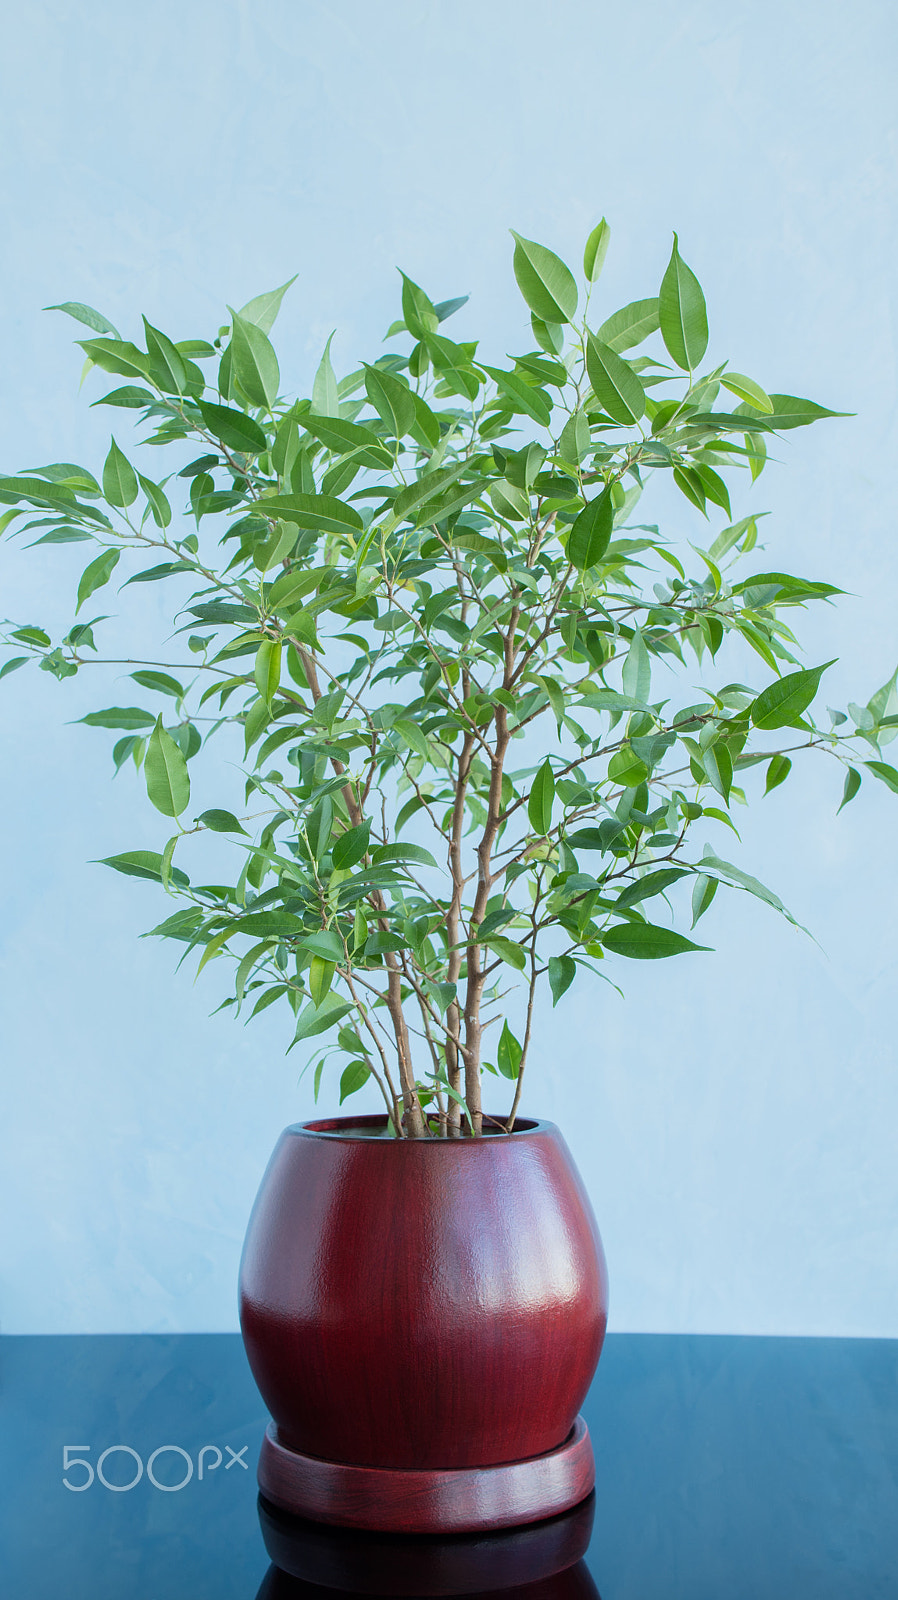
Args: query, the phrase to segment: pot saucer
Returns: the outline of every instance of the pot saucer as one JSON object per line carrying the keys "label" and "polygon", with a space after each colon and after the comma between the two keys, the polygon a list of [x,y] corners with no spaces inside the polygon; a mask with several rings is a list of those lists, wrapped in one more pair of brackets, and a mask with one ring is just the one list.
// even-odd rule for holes
{"label": "pot saucer", "polygon": [[377,1468],[327,1461],[288,1448],[279,1438],[275,1423],[269,1423],[260,1456],[257,1481],[265,1500],[285,1511],[315,1521],[346,1527],[402,1533],[454,1533],[503,1529],[555,1516],[582,1502],[594,1487],[595,1469],[592,1447],[584,1420],[578,1416],[569,1437],[555,1450],[519,1461],[454,1470]]}

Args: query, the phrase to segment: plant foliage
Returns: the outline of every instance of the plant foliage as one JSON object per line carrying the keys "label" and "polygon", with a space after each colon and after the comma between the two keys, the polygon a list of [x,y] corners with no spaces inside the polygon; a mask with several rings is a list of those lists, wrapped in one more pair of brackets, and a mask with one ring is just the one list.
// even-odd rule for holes
{"label": "plant foliage", "polygon": [[[729,484],[762,473],[769,436],[839,414],[797,397],[769,392],[724,362],[702,372],[709,327],[702,288],[675,245],[657,295],[587,321],[610,234],[603,220],[586,244],[584,309],[574,276],[550,249],[514,234],[514,276],[532,317],[533,347],[495,366],[443,329],[464,298],[436,304],[406,275],[386,352],[338,380],[326,346],[309,397],[285,398],[271,331],[286,285],[233,312],[214,340],[173,340],[145,320],[140,344],[122,339],[102,315],[76,302],[57,306],[92,332],[80,342],[89,366],[120,381],[96,403],[134,416],[168,468],[146,476],[114,438],[99,478],[67,462],[0,479],[3,526],[42,547],[82,540],[94,547],[73,595],[73,626],[56,642],[40,625],[8,625],[3,676],[33,660],[61,680],[99,661],[92,622],[74,619],[109,582],[162,584],[179,644],[171,661],[132,662],[130,704],[101,707],[82,720],[114,732],[113,762],[142,768],[150,802],[175,830],[158,851],[135,849],[106,861],[116,871],[160,883],[182,905],[152,931],[234,970],[229,1007],[253,1017],[275,1002],[291,1012],[292,1042],[307,1047],[317,1089],[327,1051],[339,1053],[341,1102],[373,1077],[398,1134],[482,1132],[481,1069],[513,1082],[512,1129],[542,979],[557,1005],[582,966],[604,977],[614,958],[658,959],[703,948],[671,923],[697,924],[721,884],[754,894],[788,916],[775,894],[717,853],[748,770],[760,763],[768,793],[788,779],[795,757],[823,749],[845,767],[842,806],[854,799],[864,770],[898,791],[898,772],[879,758],[897,723],[895,677],[867,702],[818,723],[811,711],[827,664],[802,667],[788,617],[840,592],[828,583],[761,568],[758,511],[732,521]],[[191,767],[221,730],[238,741],[245,783],[242,816],[220,805],[191,816]],[[678,551],[656,527],[632,522],[647,477],[668,473],[705,539]],[[203,884],[203,835],[225,834],[232,847],[233,882]],[[716,662],[734,636],[751,652],[753,683],[728,681]]]}

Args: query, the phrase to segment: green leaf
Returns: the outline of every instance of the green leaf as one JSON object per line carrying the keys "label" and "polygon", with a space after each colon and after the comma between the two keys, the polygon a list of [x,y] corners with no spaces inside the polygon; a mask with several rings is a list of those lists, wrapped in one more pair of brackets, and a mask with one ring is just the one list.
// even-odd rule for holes
{"label": "green leaf", "polygon": [[443,322],[453,315],[469,301],[469,295],[465,295],[452,298],[434,305],[434,309],[439,321]]}
{"label": "green leaf", "polygon": [[212,936],[206,944],[197,967],[194,982],[198,978],[205,966],[218,955],[228,941],[237,930],[236,924],[232,924],[220,930]]}
{"label": "green leaf", "polygon": [[168,841],[162,854],[160,866],[160,876],[164,888],[168,891],[171,879],[173,855],[181,834],[176,833]]}
{"label": "green leaf", "polygon": [[675,232],[671,257],[662,281],[659,297],[659,324],[664,343],[669,353],[678,366],[691,372],[697,368],[706,350],[708,341],[708,327],[705,300],[698,280],[679,255],[677,236]]}
{"label": "green leaf", "polygon": [[[867,708],[877,725],[881,725],[886,717],[892,717],[898,710],[898,667],[889,680],[872,695],[867,703]],[[894,724],[890,724],[885,730],[885,734],[880,736],[880,742],[888,742],[896,736]]]}
{"label": "green leaf", "polygon": [[197,405],[208,430],[224,447],[246,454],[259,454],[266,450],[268,443],[265,433],[256,421],[244,413],[233,408],[199,399]]}
{"label": "green leaf", "polygon": [[651,660],[640,629],[634,628],[631,643],[622,667],[622,685],[624,695],[630,699],[646,704],[651,688]]}
{"label": "green leaf", "polygon": [[333,805],[329,795],[325,795],[313,812],[307,824],[307,835],[310,848],[316,860],[320,861],[326,852],[331,838],[333,819]]}
{"label": "green leaf", "polygon": [[27,656],[20,656],[7,659],[0,668],[0,679],[16,670],[27,662],[30,658]]}
{"label": "green leaf", "polygon": [[502,1075],[512,1081],[516,1080],[519,1074],[522,1051],[522,1045],[510,1030],[507,1019],[504,1023],[497,1048],[497,1066]]}
{"label": "green leaf", "polygon": [[246,322],[252,323],[262,330],[265,334],[269,333],[278,314],[284,295],[296,280],[296,274],[279,288],[261,294],[251,299],[240,311],[239,315]]}
{"label": "green leaf", "polygon": [[117,341],[120,337],[118,332],[108,319],[91,307],[79,302],[66,302],[48,306],[44,310],[59,310],[100,334],[111,334]]}
{"label": "green leaf", "polygon": [[707,848],[700,864],[705,873],[718,873],[724,878],[780,912],[795,926],[801,927],[777,895],[758,880],[730,863],[714,856]]}
{"label": "green leaf", "polygon": [[242,1002],[244,996],[246,983],[251,973],[263,952],[268,955],[272,953],[270,940],[263,939],[251,947],[241,959],[238,965],[235,977],[235,991],[238,1001]]}
{"label": "green leaf", "polygon": [[392,514],[397,524],[426,503],[435,499],[447,488],[458,480],[467,468],[467,463],[461,462],[451,468],[443,469],[427,474],[410,484],[397,495],[392,506]]}
{"label": "green leaf", "polygon": [[45,503],[55,509],[68,514],[76,509],[74,497],[70,489],[46,481],[40,477],[21,476],[17,477],[0,477],[0,491],[3,495]]}
{"label": "green leaf", "polygon": [[438,863],[430,851],[423,847],[415,844],[402,842],[374,848],[372,858],[375,865],[388,861],[399,862],[410,861],[434,868],[438,868]]}
{"label": "green leaf", "polygon": [[695,878],[692,895],[692,928],[710,907],[719,886],[719,880],[712,878],[700,873]]}
{"label": "green leaf", "polygon": [[320,1010],[313,1005],[307,1006],[300,1016],[294,1036],[293,1045],[327,1031],[343,1018],[352,1008],[349,1003],[340,999],[331,992],[325,998]]}
{"label": "green leaf", "polygon": [[[161,883],[162,856],[158,853],[146,850],[137,850],[119,854],[110,858],[103,858],[96,864],[104,864],[123,874]],[[186,874],[173,867],[171,874],[171,881],[183,887],[188,885],[189,881]]]}
{"label": "green leaf", "polygon": [[371,823],[366,821],[342,833],[333,846],[332,857],[334,869],[344,870],[355,866],[362,860],[368,849]]}
{"label": "green leaf", "polygon": [[589,570],[600,562],[608,547],[613,529],[614,506],[610,487],[587,504],[577,517],[570,530],[567,547],[568,558],[577,569],[582,571]]}
{"label": "green leaf", "polygon": [[143,319],[152,379],[164,393],[183,395],[187,386],[187,369],[180,353],[168,337],[148,323],[145,316]]}
{"label": "green leaf", "polygon": [[882,782],[894,792],[898,793],[898,771],[892,766],[879,760],[865,761],[864,765]]}
{"label": "green leaf", "polygon": [[518,971],[522,971],[526,968],[527,959],[526,952],[522,946],[509,938],[494,933],[484,937],[482,942],[504,962]]}
{"label": "green leaf", "polygon": [[[248,1020],[252,1020],[262,1011],[288,992],[288,986],[284,984],[278,984],[270,988],[265,989],[256,1002]],[[223,1002],[225,1004],[234,1002]]]}
{"label": "green leaf", "polygon": [[535,834],[540,837],[545,837],[551,828],[552,814],[555,795],[555,782],[553,770],[548,757],[540,767],[534,779],[528,803],[528,818]]}
{"label": "green leaf", "polygon": [[304,430],[325,445],[328,450],[337,455],[355,451],[361,464],[373,467],[391,467],[393,459],[390,452],[371,428],[336,417],[326,417],[304,412],[299,421]]}
{"label": "green leaf", "polygon": [[715,562],[720,561],[752,528],[756,535],[756,523],[757,517],[768,513],[760,513],[742,519],[736,523],[722,530],[710,546],[708,553]]}
{"label": "green leaf", "polygon": [[552,355],[561,355],[564,349],[564,324],[548,323],[535,316],[531,316],[531,325],[535,341],[541,349]]}
{"label": "green leaf", "polygon": [[570,986],[576,975],[576,962],[570,955],[549,957],[548,966],[548,976],[553,999],[553,1008]]}
{"label": "green leaf", "polygon": [[673,478],[676,485],[689,501],[705,515],[705,492],[703,483],[695,469],[687,466],[681,467],[674,466],[673,471]]}
{"label": "green leaf", "polygon": [[576,283],[568,268],[554,253],[538,243],[526,239],[511,230],[515,243],[513,266],[516,281],[526,303],[535,316],[548,324],[569,323],[576,312],[578,300]]}
{"label": "green leaf", "polygon": [[[159,527],[164,528],[170,524],[172,515],[170,503],[162,489],[153,482],[142,475],[138,474],[139,483],[147,499],[154,520]],[[183,570],[176,567],[172,570]]]}
{"label": "green leaf", "polygon": [[861,775],[854,767],[849,767],[846,774],[841,802],[837,810],[837,814],[855,797],[861,786]]}
{"label": "green leaf", "polygon": [[[444,520],[482,496],[490,481],[487,477],[482,477],[443,492],[438,499],[426,501],[416,514],[414,520],[418,524]],[[403,489],[402,496],[408,492]]]}
{"label": "green leaf", "polygon": [[28,626],[15,630],[12,636],[18,642],[45,647],[50,645],[51,641],[49,636],[40,628]]}
{"label": "green leaf", "polygon": [[189,802],[190,786],[186,760],[179,747],[163,727],[160,716],[148,743],[144,764],[148,795],[152,804],[165,816],[176,817],[182,813]]}
{"label": "green leaf", "polygon": [[254,673],[255,682],[261,696],[269,710],[280,683],[282,645],[281,640],[266,638],[259,645],[255,660]]}
{"label": "green leaf", "polygon": [[402,271],[402,303],[403,317],[406,327],[415,339],[423,340],[429,335],[435,332],[440,320],[437,309],[423,290]]}
{"label": "green leaf", "polygon": [[149,358],[134,345],[127,341],[104,339],[95,339],[77,342],[91,361],[102,369],[111,373],[128,377],[136,376],[145,379],[149,378]]}
{"label": "green leaf", "polygon": [[413,435],[418,443],[427,448],[433,450],[439,443],[441,435],[440,423],[437,417],[420,395],[416,394],[413,397],[415,408],[415,426],[413,430]]}
{"label": "green leaf", "polygon": [[57,525],[43,536],[29,544],[26,548],[57,543],[84,542],[90,539],[93,535],[82,529]]}
{"label": "green leaf", "polygon": [[632,959],[660,959],[692,951],[706,950],[710,948],[697,945],[672,929],[641,922],[629,922],[616,925],[602,934],[601,942],[611,952]]}
{"label": "green leaf", "polygon": [[715,471],[703,462],[698,462],[692,469],[697,475],[706,497],[725,511],[727,515],[731,517],[731,509],[729,495],[725,482]]}
{"label": "green leaf", "polygon": [[478,363],[497,385],[504,400],[513,412],[524,413],[543,426],[547,426],[551,419],[552,406],[542,389],[534,387],[527,383],[515,373]]}
{"label": "green leaf", "polygon": [[132,680],[136,682],[142,687],[171,696],[176,699],[182,699],[185,691],[182,685],[170,675],[151,669],[141,669],[131,675]]}
{"label": "green leaf", "polygon": [[334,332],[328,338],[313,382],[312,393],[312,411],[315,415],[338,418],[340,414],[339,408],[340,404],[336,377],[330,359],[330,348]]}
{"label": "green leaf", "polygon": [[204,811],[195,819],[213,832],[238,833],[248,836],[237,818],[229,811],[221,809],[212,809]]}
{"label": "green leaf", "polygon": [[414,723],[406,719],[399,718],[392,723],[392,731],[396,733],[404,745],[414,753],[420,756],[425,760],[430,760],[430,749],[423,731]]}
{"label": "green leaf", "polygon": [[128,409],[142,409],[154,403],[154,397],[150,391],[142,388],[131,386],[125,386],[112,391],[107,395],[92,403],[92,406],[105,405]]}
{"label": "green leaf", "polygon": [[703,813],[705,817],[711,817],[727,825],[736,835],[741,841],[741,837],[731,818],[727,813],[716,808],[705,805],[703,808]]}
{"label": "green leaf", "polygon": [[463,524],[457,523],[452,533],[452,544],[463,550],[467,550],[486,556],[497,572],[504,573],[507,569],[507,558],[500,541],[489,538],[477,531],[468,528]]}
{"label": "green leaf", "polygon": [[90,713],[78,720],[86,725],[111,729],[135,730],[155,726],[156,719],[151,713],[135,707],[114,707]]}
{"label": "green leaf", "polygon": [[120,551],[113,549],[102,551],[84,570],[79,581],[77,594],[76,615],[82,604],[97,590],[108,582],[119,559]]}
{"label": "green leaf", "polygon": [[636,788],[648,777],[648,769],[629,744],[626,744],[612,755],[608,765],[608,776],[610,780],[628,788]]}
{"label": "green leaf", "polygon": [[366,365],[364,369],[366,393],[370,402],[392,435],[398,440],[411,433],[415,426],[416,418],[415,398],[407,384],[383,369]]}
{"label": "green leaf", "polygon": [[597,338],[613,351],[618,354],[643,342],[645,338],[659,329],[659,301],[656,297],[632,302],[622,308],[605,321],[598,330]]}
{"label": "green leaf", "polygon": [[233,314],[231,351],[233,368],[237,381],[252,404],[271,411],[277,398],[280,376],[276,354],[265,333],[255,323],[245,320],[238,314]]}
{"label": "green leaf", "polygon": [[684,868],[670,867],[647,873],[623,889],[617,899],[617,907],[626,908],[663,892],[688,873]]}
{"label": "green leaf", "polygon": [[607,345],[589,333],[587,344],[587,366],[590,382],[597,399],[605,412],[616,421],[624,425],[635,424],[645,413],[645,393],[639,378],[630,366]]}
{"label": "green leaf", "polygon": [[350,1096],[362,1088],[367,1082],[370,1077],[370,1070],[363,1060],[354,1059],[346,1066],[341,1075],[339,1101],[341,1105]]}
{"label": "green leaf", "polygon": [[[780,431],[791,428],[808,425],[821,418],[834,417],[847,417],[855,414],[830,410],[806,399],[789,395],[770,393],[769,398],[773,407],[773,414],[767,421],[767,426]],[[753,417],[750,424],[753,428],[757,425]]]}
{"label": "green leaf", "polygon": [[584,252],[584,275],[589,282],[596,282],[600,275],[610,242],[610,228],[604,216],[589,235]]}
{"label": "green leaf", "polygon": [[775,754],[769,762],[767,769],[765,788],[765,796],[785,781],[791,771],[792,763],[789,757],[782,754]]}
{"label": "green leaf", "polygon": [[727,390],[765,414],[773,414],[774,406],[769,395],[756,382],[742,374],[727,370],[722,374],[719,381]]}
{"label": "green leaf", "polygon": [[708,745],[703,751],[701,764],[713,788],[728,802],[733,778],[733,770],[732,759],[726,745],[718,743]]}
{"label": "green leaf", "polygon": [[195,569],[181,562],[165,562],[131,576],[121,587],[123,588],[135,583],[153,582],[158,581],[175,574],[191,576],[195,576]]}
{"label": "green leaf", "polygon": [[257,699],[251,706],[245,718],[244,727],[245,755],[247,755],[250,749],[270,722],[269,710],[265,702],[261,699]]}
{"label": "green leaf", "polygon": [[336,967],[334,962],[315,954],[312,958],[309,969],[308,980],[310,996],[315,1006],[319,1010],[330,990]]}
{"label": "green leaf", "polygon": [[589,452],[591,441],[588,419],[582,409],[578,409],[569,417],[562,430],[559,442],[562,458],[577,466]]}
{"label": "green leaf", "polygon": [[834,659],[817,668],[790,673],[768,686],[754,701],[749,709],[752,724],[762,729],[771,730],[794,725],[812,702],[817,692],[822,674],[833,663]]}
{"label": "green leaf", "polygon": [[302,934],[302,923],[295,915],[281,911],[249,912],[241,916],[232,924],[231,932],[254,934],[266,936],[276,935],[282,938],[297,937]]}
{"label": "green leaf", "polygon": [[302,938],[300,947],[303,953],[318,957],[332,964],[343,963],[347,957],[340,935],[334,929],[323,929]]}
{"label": "green leaf", "polygon": [[469,351],[441,335],[427,334],[424,343],[428,354],[438,374],[453,392],[474,399],[477,395],[481,380],[471,364]]}
{"label": "green leaf", "polygon": [[104,495],[108,503],[118,508],[126,508],[136,500],[138,493],[138,480],[134,470],[112,437],[110,450],[104,465],[102,478]]}
{"label": "green leaf", "polygon": [[560,732],[567,709],[563,683],[546,675],[540,675],[539,680],[546,692],[557,726]]}
{"label": "green leaf", "polygon": [[267,517],[296,523],[300,526],[355,537],[363,528],[362,519],[354,508],[332,496],[315,494],[296,494],[298,495],[269,497],[258,502],[256,510]]}
{"label": "green leaf", "polygon": [[[177,939],[192,945],[196,931],[203,919],[203,912],[198,907],[187,907],[177,912],[152,929],[145,933],[140,937],[165,937]],[[173,868],[172,881],[178,875]]]}

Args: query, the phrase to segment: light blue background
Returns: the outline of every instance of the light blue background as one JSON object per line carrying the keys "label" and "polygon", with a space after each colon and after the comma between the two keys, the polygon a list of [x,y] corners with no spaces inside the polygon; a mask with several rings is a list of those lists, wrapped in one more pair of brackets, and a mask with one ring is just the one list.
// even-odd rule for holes
{"label": "light blue background", "polygon": [[[11,471],[57,459],[102,464],[112,413],[88,410],[97,377],[78,395],[77,327],[40,307],[67,298],[93,303],[131,334],[142,311],[177,338],[214,332],[224,308],[299,273],[277,328],[285,384],[304,393],[331,328],[339,370],[370,354],[397,308],[397,263],[439,298],[470,291],[455,337],[480,336],[495,359],[525,339],[526,317],[511,276],[509,226],[578,261],[585,234],[603,212],[614,229],[600,306],[656,292],[674,228],[708,295],[714,354],[765,383],[859,415],[786,436],[755,494],[741,489],[733,514],[768,508],[769,565],[835,581],[850,593],[803,624],[811,662],[839,655],[827,698],[865,701],[898,661],[895,471],[895,8],[878,0],[789,0],[729,8],[707,1],[384,0],[384,4],[158,0],[155,5],[53,2],[9,11],[0,72],[2,247],[0,468]],[[605,1238],[612,1276],[612,1326],[629,1330],[898,1335],[895,985],[898,801],[872,781],[838,822],[839,774],[821,760],[741,818],[744,844],[724,851],[777,888],[820,947],[743,895],[719,896],[705,924],[718,953],[622,971],[627,1000],[588,982],[540,1022],[525,1107],[560,1122],[585,1176]],[[224,992],[217,973],[172,975],[177,949],[136,937],[167,912],[160,892],[87,863],[164,837],[130,773],[111,783],[107,736],[68,724],[97,702],[91,685],[26,671],[0,685],[4,907],[0,941],[3,1018],[2,1329],[9,1332],[217,1330],[236,1326],[234,1278],[248,1208],[280,1127],[313,1111],[283,1020],[270,1014],[248,1031],[208,1012]],[[84,550],[19,552],[2,545],[0,613],[66,625]],[[701,529],[679,508],[674,529],[701,541]],[[159,600],[139,598],[148,635]]]}

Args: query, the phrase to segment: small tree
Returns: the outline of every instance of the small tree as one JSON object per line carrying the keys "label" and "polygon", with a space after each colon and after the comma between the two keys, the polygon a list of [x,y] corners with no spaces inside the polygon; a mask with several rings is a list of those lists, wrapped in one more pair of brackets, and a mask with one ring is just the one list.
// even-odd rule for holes
{"label": "small tree", "polygon": [[[897,729],[895,675],[867,704],[816,722],[810,710],[827,664],[802,668],[785,615],[841,592],[827,583],[739,565],[758,545],[758,512],[733,522],[725,473],[761,474],[767,436],[841,414],[761,387],[724,363],[702,372],[709,332],[701,287],[674,247],[657,296],[629,303],[592,330],[586,316],[610,237],[603,220],[586,243],[583,313],[573,275],[551,250],[515,234],[514,273],[530,313],[535,348],[503,365],[485,365],[474,342],[453,343],[441,329],[465,299],[436,303],[403,274],[402,315],[386,335],[397,346],[338,382],[326,347],[309,398],[285,401],[270,332],[287,285],[248,303],[211,341],[174,341],[146,321],[140,348],[85,305],[58,306],[93,331],[81,344],[90,366],[126,380],[98,403],[137,413],[151,445],[176,451],[179,463],[161,480],[142,475],[113,439],[99,483],[84,468],[60,463],[0,481],[10,532],[39,531],[38,547],[83,540],[100,547],[78,582],[76,613],[130,561],[138,563],[126,582],[162,582],[171,593],[176,659],[128,663],[146,704],[100,708],[81,720],[118,733],[113,763],[142,767],[150,802],[176,829],[158,853],[140,848],[107,860],[116,871],[157,882],[184,905],[152,931],[234,965],[233,1010],[290,1007],[294,1044],[316,1040],[315,1095],[327,1051],[342,1059],[340,1101],[375,1078],[397,1135],[482,1133],[481,1069],[515,1083],[506,1129],[513,1130],[542,978],[557,1004],[582,966],[604,977],[612,957],[656,959],[702,948],[657,915],[670,890],[676,921],[690,889],[693,929],[721,884],[750,891],[789,917],[776,895],[717,853],[743,773],[761,764],[767,793],[788,779],[794,755],[823,750],[846,767],[842,805],[858,792],[862,767],[898,791],[898,775],[878,749]],[[223,727],[241,739],[247,816],[213,808],[190,820],[190,766]],[[4,676],[34,657],[60,680],[97,664],[96,621],[76,621],[58,644],[39,626],[8,626]],[[726,525],[678,553],[656,527],[631,522],[647,474],[667,472],[698,518],[719,514]],[[175,857],[202,871],[203,834],[229,835],[234,882],[194,885]],[[717,659],[732,634],[749,646],[761,683],[721,682]],[[676,691],[690,656],[711,682],[687,704]],[[186,491],[191,530],[171,507]],[[512,988],[522,1021],[507,1017]]]}

